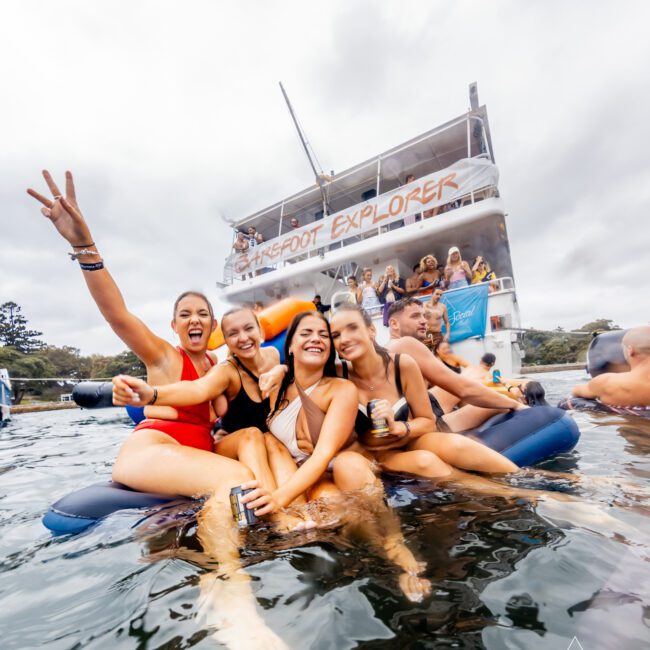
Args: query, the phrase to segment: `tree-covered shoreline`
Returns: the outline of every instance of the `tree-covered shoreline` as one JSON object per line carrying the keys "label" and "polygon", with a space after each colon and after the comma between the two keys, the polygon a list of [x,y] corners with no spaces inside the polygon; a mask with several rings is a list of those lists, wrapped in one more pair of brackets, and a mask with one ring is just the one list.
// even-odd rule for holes
{"label": "tree-covered shoreline", "polygon": [[[128,374],[140,376],[147,374],[144,365],[131,351],[127,350],[112,356],[95,354],[83,356],[78,348],[67,346],[60,347],[49,345],[41,340],[42,332],[28,329],[27,320],[23,315],[21,307],[13,302],[6,302],[0,306],[0,368],[7,368],[12,379],[13,403],[18,405],[25,398],[41,401],[58,401],[61,395],[70,392],[73,384],[79,381],[108,378],[118,374]],[[21,378],[26,379],[44,381],[20,381]]]}

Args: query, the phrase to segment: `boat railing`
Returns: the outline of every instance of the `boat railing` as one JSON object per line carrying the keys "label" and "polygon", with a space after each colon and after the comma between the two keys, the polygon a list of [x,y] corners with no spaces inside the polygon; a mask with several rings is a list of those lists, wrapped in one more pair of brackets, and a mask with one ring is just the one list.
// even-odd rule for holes
{"label": "boat railing", "polygon": [[[255,275],[265,274],[310,258],[321,257],[327,252],[348,246],[357,242],[370,239],[388,232],[390,226],[380,225],[375,228],[358,235],[352,236],[322,248],[306,252],[294,252],[288,251],[276,262],[252,272],[243,273],[235,271],[235,263],[240,253],[231,253],[226,259],[224,264],[222,286],[229,286],[238,282],[251,278]],[[498,189],[496,185],[488,185],[462,195],[449,204],[442,206],[442,211],[432,216],[425,216],[427,211],[414,215],[412,219],[407,218],[402,221],[395,222],[401,227],[409,227],[417,223],[416,219],[422,220],[430,218],[444,218],[444,215],[453,212],[458,209],[484,200],[498,196]],[[485,157],[485,154],[474,158]]]}

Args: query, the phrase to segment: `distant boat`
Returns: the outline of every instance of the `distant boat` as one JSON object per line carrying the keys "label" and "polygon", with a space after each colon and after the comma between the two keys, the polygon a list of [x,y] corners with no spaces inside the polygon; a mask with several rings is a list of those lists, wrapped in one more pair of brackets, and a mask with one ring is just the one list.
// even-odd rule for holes
{"label": "distant boat", "polygon": [[10,420],[10,410],[12,398],[11,384],[9,379],[9,375],[7,369],[0,369],[0,426],[4,426],[5,423]]}
{"label": "distant boat", "polygon": [[[498,189],[498,171],[495,163],[486,106],[479,106],[476,84],[470,85],[470,111],[338,174],[317,174],[314,185],[253,214],[230,222],[234,229],[245,233],[252,225],[265,241],[252,243],[246,252],[233,253],[227,258],[220,282],[221,298],[233,304],[271,302],[290,296],[310,300],[318,293],[325,305],[353,299],[346,285],[346,276],[355,275],[360,280],[361,268],[371,268],[375,282],[391,264],[402,278],[410,277],[414,265],[431,253],[444,265],[450,248],[459,246],[463,259],[469,261],[480,255],[489,262],[495,281],[446,291],[443,297],[448,305],[454,351],[475,364],[486,351],[496,355],[496,366],[506,378],[519,373],[521,367],[520,318],[506,223],[506,211]],[[389,338],[379,312],[372,315],[379,343]],[[464,320],[476,320],[478,314],[479,327],[460,334]],[[483,303],[475,310],[472,306],[478,297]],[[290,226],[290,218],[297,219],[298,225]]]}

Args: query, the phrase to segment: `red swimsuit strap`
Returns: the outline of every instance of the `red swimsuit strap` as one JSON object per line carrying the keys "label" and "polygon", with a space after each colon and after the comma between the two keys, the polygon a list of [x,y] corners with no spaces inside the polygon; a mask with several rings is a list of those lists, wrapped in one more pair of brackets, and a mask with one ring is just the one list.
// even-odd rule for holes
{"label": "red swimsuit strap", "polygon": [[[178,414],[178,420],[207,426],[211,426],[210,407],[210,402],[208,401],[202,403],[190,406],[180,407],[175,407]],[[182,348],[178,347],[177,349],[181,355],[183,360],[183,366],[180,381],[192,381],[200,378],[198,373],[192,361],[187,353]],[[205,353],[211,367],[215,364],[210,356]]]}

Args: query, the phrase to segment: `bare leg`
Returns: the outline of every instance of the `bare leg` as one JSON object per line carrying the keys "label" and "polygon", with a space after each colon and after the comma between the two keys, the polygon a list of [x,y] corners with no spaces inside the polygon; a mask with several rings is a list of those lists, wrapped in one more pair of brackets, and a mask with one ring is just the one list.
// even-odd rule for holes
{"label": "bare leg", "polygon": [[216,452],[221,455],[238,460],[251,470],[264,489],[272,492],[278,487],[269,464],[264,435],[257,427],[249,427],[227,435],[216,445]]}
{"label": "bare leg", "polygon": [[406,447],[410,450],[427,450],[432,452],[446,463],[460,469],[490,473],[506,473],[515,472],[520,468],[498,452],[477,441],[459,434],[438,432],[433,432],[419,437]]}
{"label": "bare leg", "polygon": [[502,409],[494,409],[478,407],[473,405],[466,405],[456,410],[449,412],[445,412],[444,421],[449,427],[452,432],[460,432],[475,428],[481,425],[489,418],[495,415],[506,412]]}
{"label": "bare leg", "polygon": [[428,478],[433,478],[450,477],[453,473],[453,468],[441,459],[434,453],[429,450],[420,449],[407,451],[401,450],[394,450],[381,452],[377,453],[377,459],[385,470],[396,472],[405,472],[414,474]]}
{"label": "bare leg", "polygon": [[354,517],[349,526],[368,543],[383,550],[387,558],[403,570],[398,580],[402,591],[412,602],[419,602],[430,593],[431,585],[428,579],[417,577],[427,566],[417,561],[406,544],[400,529],[399,520],[395,512],[385,504],[383,486],[372,470],[371,461],[359,453],[351,451],[344,451],[337,455],[334,462],[333,475],[336,485],[345,492],[356,492],[365,507],[359,508],[359,512],[363,512],[364,517]]}
{"label": "bare leg", "polygon": [[139,490],[190,496],[210,495],[198,516],[198,536],[209,559],[217,565],[217,571],[202,576],[200,610],[210,625],[217,628],[213,636],[230,647],[242,649],[259,647],[286,648],[283,643],[266,625],[257,612],[249,576],[240,571],[238,534],[229,506],[229,488],[252,479],[252,472],[240,463],[210,452],[183,446],[166,434],[155,430],[140,430],[133,433],[121,448],[113,470],[113,479]]}

